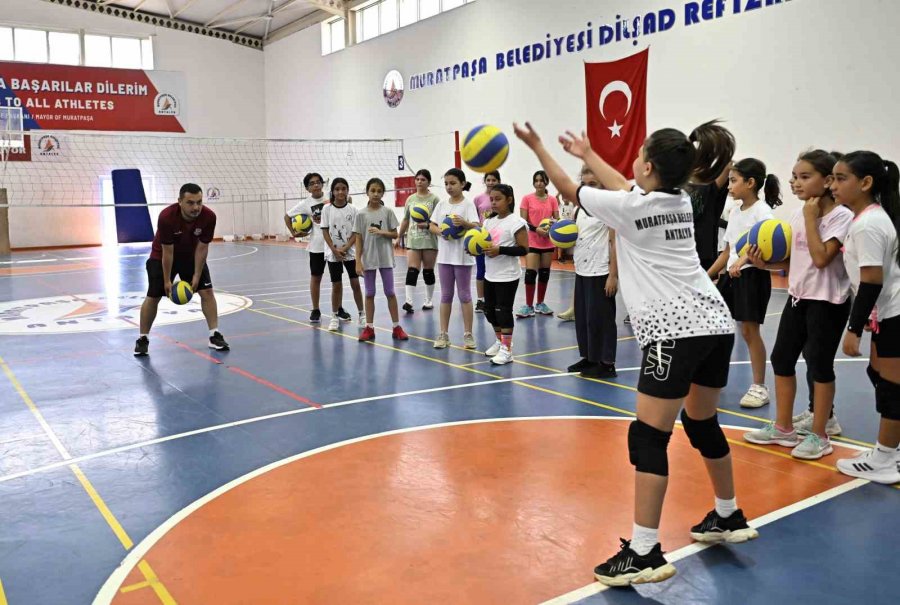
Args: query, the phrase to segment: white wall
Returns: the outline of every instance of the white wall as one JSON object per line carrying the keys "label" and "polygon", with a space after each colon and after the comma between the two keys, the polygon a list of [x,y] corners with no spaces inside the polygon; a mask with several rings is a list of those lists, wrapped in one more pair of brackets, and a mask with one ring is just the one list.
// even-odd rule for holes
{"label": "white wall", "polygon": [[[187,135],[199,137],[262,137],[265,126],[263,52],[203,36],[155,27],[126,20],[35,0],[1,0],[0,5],[0,24],[29,25],[46,28],[83,29],[88,32],[116,35],[153,35],[155,69],[182,72],[187,83],[186,122]],[[67,209],[61,210],[12,208],[10,212],[10,234],[13,247],[100,244],[102,227],[99,209]],[[166,196],[164,201],[177,196],[177,192],[157,192]],[[52,211],[55,217],[54,221],[40,220]],[[99,181],[96,189],[99,204]]]}
{"label": "white wall", "polygon": [[[710,118],[723,118],[738,138],[738,157],[757,156],[787,183],[796,154],[812,145],[845,151],[868,147],[890,158],[900,159],[900,127],[893,111],[900,85],[895,62],[900,53],[895,24],[900,20],[900,4],[889,0],[786,0],[781,4],[686,27],[683,22],[685,0],[569,0],[560,4],[537,0],[480,0],[464,7],[322,58],[319,27],[309,28],[266,48],[266,131],[268,136],[339,137],[408,137],[465,129],[480,123],[496,123],[510,134],[513,120],[530,120],[547,140],[567,129],[581,129],[585,123],[583,61],[615,60],[649,46],[648,129],[671,126],[687,130]],[[672,30],[640,39],[635,47],[629,40],[498,72],[495,68],[495,53],[584,29],[589,21],[596,27],[621,15],[626,18],[663,8],[674,8],[679,18]],[[398,69],[408,81],[410,75],[483,56],[488,58],[489,74],[409,92],[397,109],[388,109],[381,96],[382,80],[389,69]],[[446,150],[446,138],[409,140],[407,150],[411,165],[429,167],[436,177],[452,165],[452,146]],[[502,174],[521,194],[528,191],[536,161],[517,140]],[[797,204],[787,192],[784,214]],[[564,164],[574,173],[579,165],[573,160]],[[723,2],[730,10],[734,0]]]}

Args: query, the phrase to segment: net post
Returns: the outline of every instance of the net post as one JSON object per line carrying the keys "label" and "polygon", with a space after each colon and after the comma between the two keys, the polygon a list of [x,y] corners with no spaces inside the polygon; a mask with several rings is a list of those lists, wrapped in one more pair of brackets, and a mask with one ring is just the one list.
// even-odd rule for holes
{"label": "net post", "polygon": [[9,236],[9,222],[7,188],[0,188],[0,254],[7,255],[11,254],[11,244]]}
{"label": "net post", "polygon": [[462,168],[461,156],[460,147],[460,133],[457,129],[456,131],[454,131],[455,147],[454,156],[455,166],[458,170]]}

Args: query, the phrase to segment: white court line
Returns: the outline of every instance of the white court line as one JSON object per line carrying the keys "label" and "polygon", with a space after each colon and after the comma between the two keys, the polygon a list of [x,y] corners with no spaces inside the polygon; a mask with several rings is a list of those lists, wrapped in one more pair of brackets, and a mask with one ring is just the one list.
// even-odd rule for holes
{"label": "white court line", "polygon": [[[759,528],[822,502],[832,499],[869,483],[867,480],[855,479],[845,484],[830,489],[747,522],[751,527]],[[540,605],[567,605],[597,594],[610,588],[597,582],[596,582],[544,602]],[[673,563],[714,546],[715,544],[694,543],[665,555],[668,562]]]}
{"label": "white court line", "polygon": [[[73,463],[78,463],[188,437],[239,426],[256,423],[267,420],[317,411],[317,408],[306,407],[211,426],[180,433],[71,458],[65,462],[49,464],[0,477],[0,483],[55,469]],[[346,406],[386,399],[460,389],[514,382],[557,378],[571,375],[563,373],[557,373],[516,378],[492,379],[483,381],[381,395],[337,402],[322,405],[322,409]]]}
{"label": "white court line", "polygon": [[[9,261],[0,261],[0,265],[6,265],[36,263],[40,263],[70,261],[94,261],[117,260],[126,258],[149,257],[149,252],[145,253],[124,255],[117,255],[108,259],[102,255],[83,257],[70,257],[47,259],[40,259]],[[219,261],[232,259],[250,255],[258,252],[258,247],[250,247],[253,249],[239,254],[215,258],[208,258],[207,262]],[[98,267],[96,270],[104,269],[104,267]],[[48,275],[46,273],[39,275]]]}

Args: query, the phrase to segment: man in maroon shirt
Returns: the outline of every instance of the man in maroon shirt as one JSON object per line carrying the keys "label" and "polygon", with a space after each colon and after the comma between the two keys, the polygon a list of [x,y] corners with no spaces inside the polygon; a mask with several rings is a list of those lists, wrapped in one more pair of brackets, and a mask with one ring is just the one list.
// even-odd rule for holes
{"label": "man in maroon shirt", "polygon": [[217,216],[202,204],[203,191],[197,184],[187,183],[180,188],[178,202],[165,208],[158,217],[156,233],[152,245],[150,257],[146,262],[149,284],[147,295],[142,305],[140,320],[140,336],[136,342],[134,356],[144,356],[148,354],[150,329],[156,317],[159,303],[162,296],[171,297],[172,280],[176,274],[183,280],[189,282],[192,290],[200,296],[202,310],[209,328],[209,347],[218,350],[228,350],[229,346],[218,329],[218,314],[209,271],[206,262],[209,244],[213,238]]}

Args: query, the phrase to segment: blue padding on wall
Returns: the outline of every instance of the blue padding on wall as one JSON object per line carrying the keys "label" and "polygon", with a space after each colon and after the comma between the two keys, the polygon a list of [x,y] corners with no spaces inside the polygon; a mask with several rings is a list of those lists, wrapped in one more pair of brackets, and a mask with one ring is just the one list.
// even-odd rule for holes
{"label": "blue padding on wall", "polygon": [[[119,243],[144,242],[152,241],[154,235],[142,181],[140,170],[135,169],[112,170],[112,179],[115,208],[117,239]],[[120,204],[141,204],[142,206],[119,207]]]}

